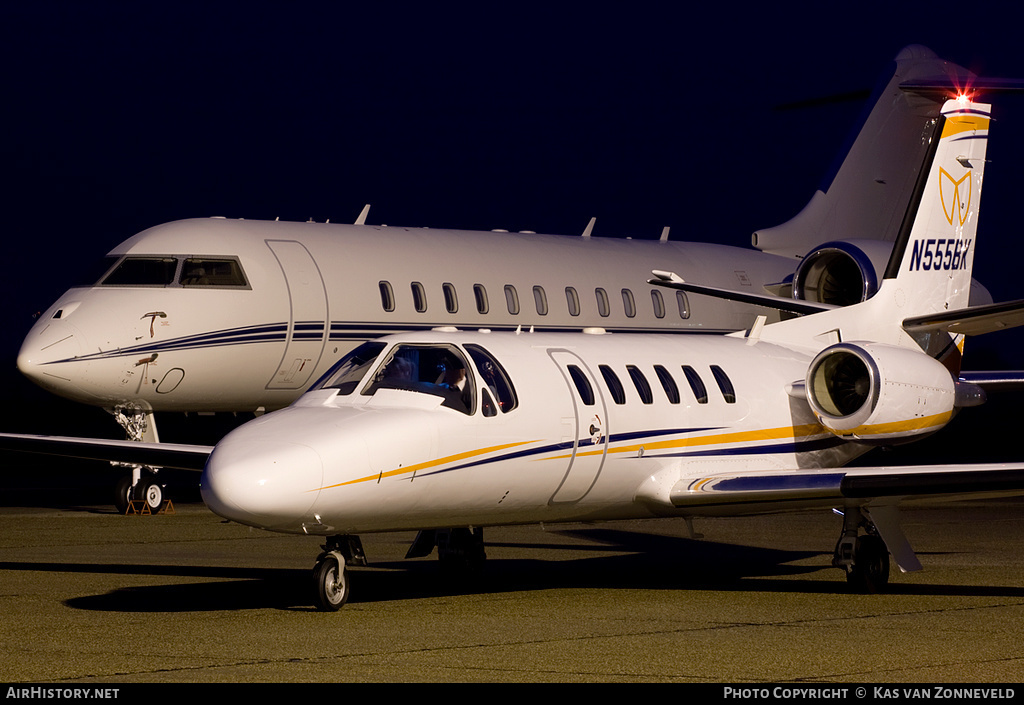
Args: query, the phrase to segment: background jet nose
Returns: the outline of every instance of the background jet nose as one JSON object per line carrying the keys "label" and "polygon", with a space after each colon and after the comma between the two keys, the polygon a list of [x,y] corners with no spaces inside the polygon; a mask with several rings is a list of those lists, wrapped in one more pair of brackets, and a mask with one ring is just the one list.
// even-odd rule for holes
{"label": "background jet nose", "polygon": [[[40,322],[34,326],[23,342],[18,354],[16,363],[20,372],[33,381],[42,386],[57,384],[68,377],[65,370],[47,372],[49,368],[57,369],[64,361],[74,361],[84,353],[81,338],[76,329],[60,321]],[[79,367],[89,364],[78,362]]]}
{"label": "background jet nose", "polygon": [[319,454],[308,446],[283,442],[272,442],[246,437],[239,442],[222,441],[210,457],[202,476],[201,491],[207,506],[218,515],[246,524],[265,528],[295,529],[311,517],[310,510],[319,493],[323,477],[323,465]]}

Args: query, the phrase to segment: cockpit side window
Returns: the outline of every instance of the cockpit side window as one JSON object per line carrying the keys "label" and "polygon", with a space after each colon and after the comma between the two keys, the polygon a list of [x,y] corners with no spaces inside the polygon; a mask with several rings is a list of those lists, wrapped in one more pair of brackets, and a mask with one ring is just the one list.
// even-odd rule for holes
{"label": "cockpit side window", "polygon": [[362,380],[369,368],[375,361],[380,353],[385,347],[385,343],[372,341],[362,344],[339,360],[323,377],[313,385],[311,389],[333,388],[338,390],[338,395],[347,395],[352,393]]}
{"label": "cockpit side window", "polygon": [[105,256],[101,261],[97,262],[91,267],[87,269],[79,279],[79,286],[94,286],[108,273],[113,266],[120,258],[120,256]]}
{"label": "cockpit side window", "polygon": [[100,286],[167,286],[173,284],[178,262],[175,257],[126,257],[101,281]]}
{"label": "cockpit side window", "polygon": [[249,288],[246,279],[239,262],[232,258],[205,258],[193,257],[185,259],[179,279],[179,283],[185,287]]}
{"label": "cockpit side window", "polygon": [[370,397],[380,389],[397,389],[443,397],[442,405],[465,414],[472,414],[475,406],[475,384],[464,356],[455,347],[447,345],[432,345],[402,344],[394,347],[362,393]]}
{"label": "cockpit side window", "polygon": [[491,354],[479,345],[471,344],[466,344],[465,347],[476,365],[484,386],[489,389],[497,400],[498,405],[502,412],[506,413],[517,407],[518,401],[514,388],[505,370]]}

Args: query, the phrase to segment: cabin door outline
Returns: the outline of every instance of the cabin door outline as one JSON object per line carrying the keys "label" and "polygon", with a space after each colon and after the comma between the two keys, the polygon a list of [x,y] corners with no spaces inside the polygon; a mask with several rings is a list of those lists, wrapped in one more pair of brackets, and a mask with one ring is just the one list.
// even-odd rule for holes
{"label": "cabin door outline", "polygon": [[[569,422],[571,426],[563,439],[570,444],[571,452],[568,466],[560,484],[549,500],[549,504],[561,504],[578,502],[586,496],[597,481],[605,461],[608,445],[607,407],[603,393],[593,373],[582,359],[568,350],[549,350],[549,355],[558,366],[572,400],[574,416]],[[591,386],[594,396],[594,405],[586,405],[580,397],[568,369],[568,365],[574,365],[581,370]]]}
{"label": "cabin door outline", "polygon": [[328,336],[328,303],[326,286],[319,268],[310,253],[302,243],[292,240],[265,240],[281,268],[288,293],[290,317],[287,325],[285,349],[277,369],[266,385],[266,389],[298,390],[306,387],[323,354]]}

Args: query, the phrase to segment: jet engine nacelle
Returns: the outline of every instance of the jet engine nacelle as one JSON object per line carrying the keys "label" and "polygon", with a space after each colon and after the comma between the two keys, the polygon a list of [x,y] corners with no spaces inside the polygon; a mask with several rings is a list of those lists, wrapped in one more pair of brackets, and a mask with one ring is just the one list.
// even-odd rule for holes
{"label": "jet engine nacelle", "polygon": [[919,351],[878,343],[859,342],[834,344],[819,353],[808,368],[805,384],[806,395],[814,413],[824,427],[837,436],[869,443],[896,443],[908,441],[939,430],[951,419],[956,405],[956,383],[950,373],[941,363]]}
{"label": "jet engine nacelle", "polygon": [[872,240],[850,240],[824,243],[812,250],[802,259],[793,276],[793,295],[795,299],[840,306],[845,306],[865,301],[874,294],[884,274],[892,248],[892,243]]}

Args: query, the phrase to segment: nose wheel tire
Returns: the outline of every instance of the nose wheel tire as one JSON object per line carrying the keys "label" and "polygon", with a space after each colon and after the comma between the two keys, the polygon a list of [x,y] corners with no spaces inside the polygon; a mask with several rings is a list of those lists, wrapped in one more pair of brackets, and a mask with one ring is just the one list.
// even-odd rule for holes
{"label": "nose wheel tire", "polygon": [[[155,514],[161,510],[164,499],[164,487],[153,477],[144,475],[133,489],[131,476],[125,474],[115,483],[114,504],[116,509],[121,515],[126,513],[132,501],[141,501],[146,503],[150,513]],[[137,504],[136,509],[141,508]]]}
{"label": "nose wheel tire", "polygon": [[163,501],[163,487],[154,479],[144,479],[139,482],[137,489],[139,498],[144,501],[150,512],[155,514],[160,511]]}
{"label": "nose wheel tire", "polygon": [[338,611],[348,600],[350,589],[344,558],[336,552],[332,552],[320,557],[314,568],[314,588],[315,604],[318,610],[325,611]]}

